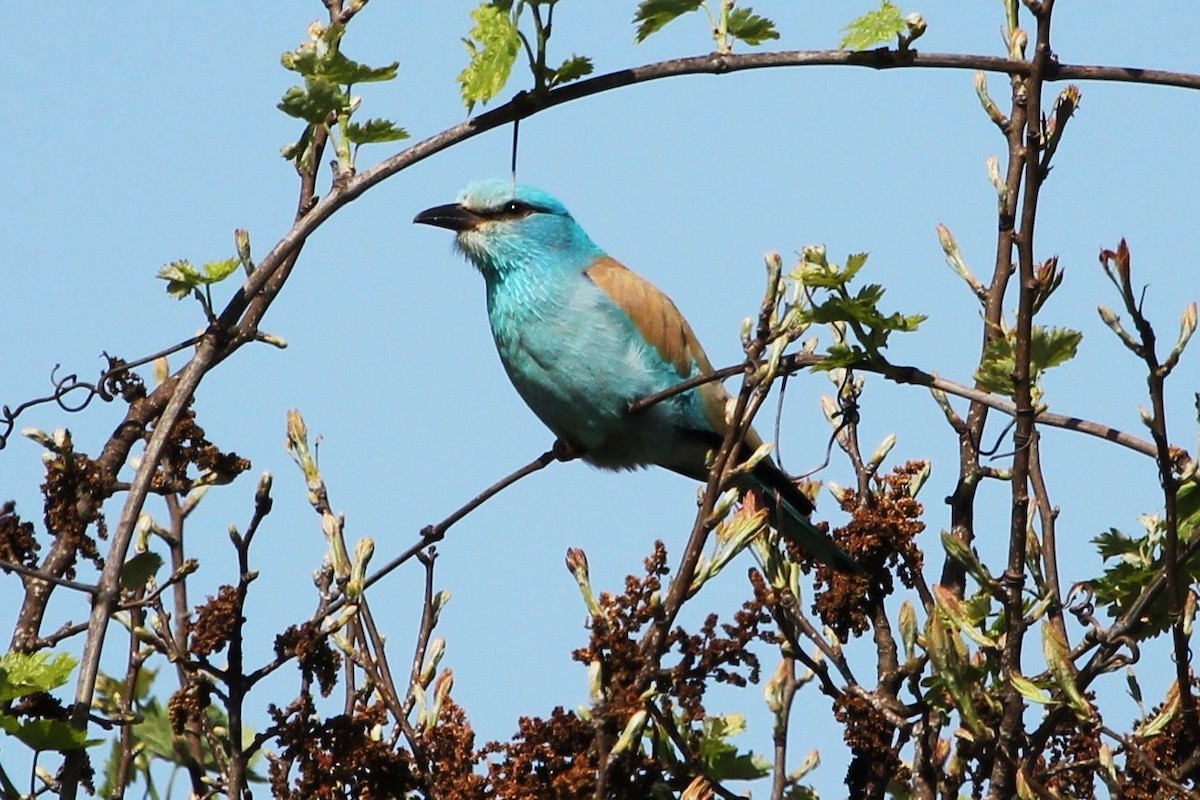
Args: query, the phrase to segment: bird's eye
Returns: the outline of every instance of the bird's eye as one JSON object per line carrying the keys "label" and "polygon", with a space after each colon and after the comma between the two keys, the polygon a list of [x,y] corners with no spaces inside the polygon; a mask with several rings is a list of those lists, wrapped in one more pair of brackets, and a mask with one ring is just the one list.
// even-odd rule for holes
{"label": "bird's eye", "polygon": [[505,212],[509,214],[518,215],[527,213],[531,210],[529,206],[517,200],[512,200],[507,203],[504,208]]}

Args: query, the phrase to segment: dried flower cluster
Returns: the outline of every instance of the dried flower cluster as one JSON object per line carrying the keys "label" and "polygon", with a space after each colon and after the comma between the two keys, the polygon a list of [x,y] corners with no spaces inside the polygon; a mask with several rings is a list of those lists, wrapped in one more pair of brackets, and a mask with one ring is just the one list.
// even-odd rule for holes
{"label": "dried flower cluster", "polygon": [[172,695],[168,703],[168,715],[172,729],[177,736],[183,735],[186,730],[198,730],[202,725],[209,708],[212,704],[212,686],[206,679],[192,679]]}
{"label": "dried flower cluster", "polygon": [[1095,800],[1096,779],[1100,750],[1100,726],[1096,721],[1082,722],[1072,715],[1064,717],[1064,722],[1050,738],[1047,744],[1048,756],[1040,765],[1046,787],[1062,796],[1078,800]]}
{"label": "dried flower cluster", "polygon": [[[1177,713],[1159,734],[1145,738],[1128,736],[1123,768],[1118,775],[1122,793],[1119,800],[1154,800],[1185,795],[1178,793],[1173,782],[1168,782],[1167,777],[1178,772],[1182,766],[1189,766],[1190,788],[1194,790],[1200,785],[1200,777],[1196,766],[1200,745],[1197,735],[1196,720],[1183,713]],[[1163,709],[1161,705],[1151,711],[1150,717],[1156,716]],[[1200,680],[1193,684],[1200,689]]]}
{"label": "dried flower cluster", "polygon": [[113,492],[111,480],[94,460],[83,454],[71,451],[57,454],[46,462],[46,478],[41,488],[44,499],[44,521],[48,532],[68,543],[65,551],[70,554],[69,566],[63,572],[64,576],[72,579],[76,577],[75,566],[79,556],[89,559],[97,571],[103,570],[103,558],[99,553],[96,541],[86,531],[94,522],[99,538],[107,538],[107,526],[99,505]]}
{"label": "dried flower cluster", "polygon": [[910,769],[900,760],[898,744],[894,744],[896,731],[895,726],[890,722],[864,698],[849,694],[844,694],[834,701],[834,716],[844,727],[843,736],[853,755],[847,771],[846,782],[851,797],[863,796],[868,785],[885,785],[892,779],[904,784],[911,780]]}
{"label": "dried flower cluster", "polygon": [[6,501],[0,508],[0,560],[23,565],[33,569],[37,563],[37,554],[41,544],[35,539],[33,524],[22,520],[16,512],[14,501]]}
{"label": "dried flower cluster", "polygon": [[300,625],[293,625],[277,636],[274,647],[277,658],[285,660],[294,656],[297,660],[304,681],[306,685],[316,680],[322,696],[328,696],[336,685],[338,672],[341,665],[341,658],[330,646],[327,635],[322,633],[318,622],[310,621]]}
{"label": "dried flower cluster", "polygon": [[834,531],[834,539],[863,567],[864,576],[841,573],[825,565],[818,565],[813,612],[843,640],[869,629],[868,608],[862,600],[869,594],[879,601],[894,592],[893,569],[905,586],[911,588],[923,565],[923,558],[914,538],[926,528],[921,518],[924,508],[911,494],[909,488],[912,477],[925,468],[924,462],[908,462],[875,481],[876,485],[868,494],[861,496],[853,490],[845,490],[840,499],[841,507],[853,516],[847,525]]}
{"label": "dried flower cluster", "polygon": [[[421,787],[410,753],[394,748],[381,738],[378,731],[387,720],[386,708],[381,703],[355,707],[352,713],[321,719],[312,703],[311,695],[303,694],[284,711],[272,705],[269,709],[280,752],[270,757],[269,777],[273,796],[281,800],[340,800],[347,797],[369,800],[403,797]],[[294,768],[297,777],[289,783],[289,776]]]}
{"label": "dried flower cluster", "polygon": [[563,798],[590,797],[594,795],[598,762],[596,732],[592,725],[575,714],[559,707],[554,709],[548,719],[521,717],[518,723],[518,732],[509,743],[493,742],[485,746],[480,754],[489,758],[487,777],[488,788],[498,800],[517,800],[524,798]]}
{"label": "dried flower cluster", "polygon": [[226,484],[251,467],[250,461],[232,452],[226,453],[207,440],[205,432],[197,423],[194,410],[189,407],[171,433],[159,470],[153,478],[152,485],[155,490],[161,492],[186,492],[191,488],[192,480],[188,473],[189,467],[193,465],[213,483]]}
{"label": "dried flower cluster", "polygon": [[244,621],[238,611],[237,591],[234,587],[226,585],[220,588],[216,597],[210,597],[207,602],[197,608],[195,620],[188,625],[190,637],[188,648],[192,654],[205,657],[223,650]]}
{"label": "dried flower cluster", "polygon": [[485,796],[484,791],[490,781],[474,769],[482,754],[476,751],[474,733],[462,707],[447,697],[436,724],[425,728],[421,733],[421,743],[433,796],[447,800],[474,800]]}

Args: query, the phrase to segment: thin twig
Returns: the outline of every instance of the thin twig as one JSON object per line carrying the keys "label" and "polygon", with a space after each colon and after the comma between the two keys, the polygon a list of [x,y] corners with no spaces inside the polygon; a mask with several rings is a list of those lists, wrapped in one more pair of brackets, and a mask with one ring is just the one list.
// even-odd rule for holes
{"label": "thin twig", "polygon": [[45,582],[93,596],[99,589],[96,585],[70,580],[49,574],[41,570],[31,568],[16,562],[0,560],[0,571],[13,571],[25,577]]}
{"label": "thin twig", "polygon": [[[1042,144],[1042,99],[1045,77],[1053,62],[1050,35],[1053,0],[1045,0],[1036,14],[1037,24],[1035,51],[1025,83],[1024,99],[1028,115],[1025,125],[1023,147],[1019,152],[1023,168],[1023,190],[1019,231],[1016,236],[1019,277],[1018,310],[1016,324],[1013,381],[1016,425],[1014,435],[1015,451],[1012,464],[1012,497],[1007,564],[1003,578],[1005,597],[1003,612],[1005,638],[1000,660],[1004,676],[1020,673],[1022,652],[1025,636],[1023,593],[1025,583],[1030,459],[1030,444],[1035,434],[1035,408],[1033,402],[1032,337],[1036,285],[1033,247],[1038,203],[1044,172],[1039,160]],[[995,800],[1006,800],[1015,794],[1016,774],[1021,765],[1020,742],[1023,735],[1024,698],[1010,680],[1005,682],[1000,691],[1003,709],[997,731],[996,756],[990,772],[990,796]]]}
{"label": "thin twig", "polygon": [[779,693],[779,708],[773,709],[775,718],[772,733],[774,753],[771,800],[783,800],[784,794],[790,783],[788,776],[788,730],[793,703],[800,684],[795,673],[795,659],[785,655],[778,674],[782,677]]}
{"label": "thin twig", "polygon": [[647,711],[655,720],[661,730],[666,733],[685,762],[695,775],[703,777],[709,787],[717,794],[727,800],[746,800],[743,796],[735,793],[726,788],[716,779],[710,775],[705,765],[692,751],[683,737],[673,719],[662,711],[652,699],[646,702]]}
{"label": "thin twig", "polygon": [[497,494],[521,479],[548,466],[556,461],[569,461],[579,455],[556,442],[555,446],[524,466],[506,476],[478,494],[437,524],[426,526],[420,533],[420,540],[387,563],[364,581],[364,589],[368,588],[432,544],[440,541],[454,524]]}

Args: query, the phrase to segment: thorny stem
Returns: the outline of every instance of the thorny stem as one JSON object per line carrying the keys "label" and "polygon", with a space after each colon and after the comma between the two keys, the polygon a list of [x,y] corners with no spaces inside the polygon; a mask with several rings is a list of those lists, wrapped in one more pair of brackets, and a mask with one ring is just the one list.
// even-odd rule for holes
{"label": "thorny stem", "polygon": [[[781,270],[772,268],[760,308],[756,333],[747,344],[744,365],[745,378],[731,410],[727,411],[729,421],[728,428],[709,468],[709,476],[688,542],[664,601],[662,611],[639,645],[646,662],[646,673],[640,677],[646,685],[650,685],[669,641],[669,631],[686,600],[691,596],[696,567],[714,522],[711,518],[718,497],[725,488],[735,461],[734,457],[769,387],[756,379],[758,364],[772,332],[771,319],[778,302]],[[595,798],[602,800],[607,790],[609,754],[612,743],[607,735],[598,729],[595,742],[600,765],[596,776]]]}
{"label": "thorny stem", "polygon": [[[386,654],[384,639],[378,630],[365,597],[359,599],[358,616],[362,621],[359,639],[363,646],[363,654],[368,670],[368,675],[378,688],[379,693],[390,711],[398,721],[407,715],[398,694]],[[423,753],[418,742],[409,742],[414,748],[414,753]]]}
{"label": "thorny stem", "polygon": [[[115,475],[128,456],[129,450],[152,420],[155,425],[121,510],[101,575],[80,662],[71,722],[80,729],[86,728],[88,711],[94,694],[105,635],[119,596],[119,578],[136,525],[172,433],[205,375],[240,346],[255,339],[259,322],[281,289],[296,262],[307,235],[298,233],[315,196],[316,169],[302,176],[296,226],[292,228],[289,246],[276,248],[274,261],[264,260],[201,338],[192,360],[140,403],[132,403],[125,421],[106,444],[98,462],[108,475]],[[85,753],[81,750],[68,751],[63,763],[62,800],[75,800]],[[66,537],[58,537],[46,559],[64,569],[73,557],[73,546]],[[48,592],[41,599],[28,595],[20,617],[23,624],[28,616],[40,620],[48,600]],[[314,164],[319,164],[327,139],[327,132],[319,126],[313,140]]]}
{"label": "thorny stem", "polygon": [[[790,609],[788,614],[783,614],[783,609],[776,604],[772,604],[771,609],[772,616],[784,641],[790,648],[789,654],[811,671],[819,679],[821,691],[832,699],[837,699],[843,693],[831,676],[827,661],[823,660],[819,661],[805,653],[797,631],[796,622]],[[811,627],[804,631],[808,637]]]}
{"label": "thorny stem", "polygon": [[429,643],[436,621],[434,582],[434,569],[436,553],[430,552],[420,558],[425,570],[424,595],[422,609],[422,617],[414,650],[409,685],[404,702],[404,709],[407,714],[415,702],[415,688],[421,684],[421,673],[424,667]]}
{"label": "thorny stem", "polygon": [[[1012,109],[1006,125],[1000,126],[1008,145],[1008,162],[1003,195],[998,198],[998,225],[997,244],[992,278],[983,295],[983,314],[984,320],[980,359],[991,341],[1002,334],[1000,329],[1004,300],[1013,271],[1012,255],[1016,214],[1022,182],[1022,138],[1028,117],[1028,111],[1023,101],[1027,90],[1025,79],[1019,73],[1011,72],[1009,76],[1012,87]],[[959,479],[949,502],[951,517],[951,534],[969,545],[975,537],[975,498],[982,476],[979,448],[988,416],[988,405],[979,398],[973,398],[964,425],[956,428],[959,438]],[[955,560],[948,558],[943,562],[941,582],[961,596],[965,592],[966,569]],[[977,382],[974,389],[981,392],[982,386]]]}
{"label": "thorny stem", "polygon": [[414,650],[413,662],[408,686],[398,719],[401,728],[415,756],[421,763],[425,761],[424,749],[421,745],[418,735],[409,722],[407,716],[416,702],[416,689],[421,683],[421,672],[424,666],[429,642],[437,620],[437,612],[435,607],[434,572],[436,554],[432,552],[418,556],[425,569],[425,580],[421,622]]}
{"label": "thorny stem", "polygon": [[[872,582],[863,601],[870,617],[873,640],[877,651],[876,671],[880,691],[894,701],[896,690],[901,680],[896,643],[884,603],[883,591]],[[857,479],[858,506],[861,510],[874,504],[871,482],[873,470],[862,456],[858,433],[857,415],[846,414],[837,441],[848,457]],[[869,769],[866,785],[860,788],[866,796],[881,796],[891,776],[882,773],[879,764]],[[838,392],[839,403],[856,402],[858,392],[852,371],[847,369]],[[858,334],[863,339],[868,338],[861,329]],[[807,634],[815,640],[815,630]]]}
{"label": "thorny stem", "polygon": [[[836,650],[816,628],[800,607],[799,600],[790,592],[785,592],[782,597],[782,605],[789,613],[789,619],[796,629],[815,644],[827,660],[835,666],[842,678],[848,686],[858,685],[858,682],[843,654]],[[798,656],[803,652],[795,642]]]}

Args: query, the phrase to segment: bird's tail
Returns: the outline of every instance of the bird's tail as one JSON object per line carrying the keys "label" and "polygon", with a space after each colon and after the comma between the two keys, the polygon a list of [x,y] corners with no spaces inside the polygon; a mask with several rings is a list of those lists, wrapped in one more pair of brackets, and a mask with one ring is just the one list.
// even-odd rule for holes
{"label": "bird's tail", "polygon": [[770,459],[762,459],[749,476],[754,486],[764,491],[770,500],[774,500],[773,522],[780,535],[816,559],[842,572],[854,574],[863,574],[863,569],[853,558],[832,541],[830,537],[811,522],[808,515],[815,509],[812,502]]}

